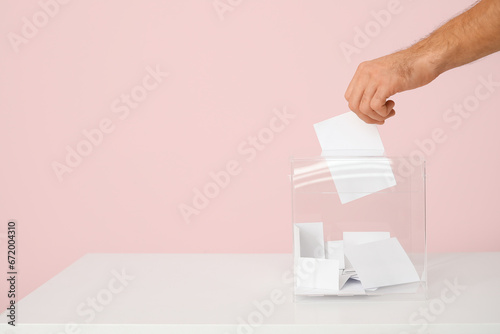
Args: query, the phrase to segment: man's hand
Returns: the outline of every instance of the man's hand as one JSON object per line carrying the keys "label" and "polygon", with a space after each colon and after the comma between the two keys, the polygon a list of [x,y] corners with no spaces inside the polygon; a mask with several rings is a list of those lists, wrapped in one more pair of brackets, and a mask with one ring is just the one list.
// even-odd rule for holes
{"label": "man's hand", "polygon": [[437,76],[437,72],[433,68],[431,60],[427,64],[418,57],[418,51],[409,49],[369,61],[361,63],[358,67],[344,95],[348,103],[350,109],[358,115],[365,122],[371,124],[384,124],[385,120],[395,115],[395,101],[388,99],[396,93],[422,86],[430,82]]}
{"label": "man's hand", "polygon": [[475,6],[446,23],[427,37],[407,49],[376,59],[361,63],[356,72],[345,93],[345,97],[349,104],[349,108],[367,123],[376,124],[384,124],[385,120],[395,115],[394,102],[388,98],[397,93],[422,86],[432,81],[440,74],[448,70],[465,64],[500,50],[500,0],[481,0]]}

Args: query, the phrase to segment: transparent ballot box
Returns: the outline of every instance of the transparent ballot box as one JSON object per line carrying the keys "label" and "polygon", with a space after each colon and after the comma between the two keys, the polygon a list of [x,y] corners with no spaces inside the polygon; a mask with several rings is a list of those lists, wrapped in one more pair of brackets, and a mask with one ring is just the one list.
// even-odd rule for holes
{"label": "transparent ballot box", "polygon": [[294,292],[296,301],[313,298],[334,299],[346,298],[366,300],[425,300],[427,292],[426,263],[425,183],[425,165],[423,161],[417,162],[404,157],[362,156],[344,156],[339,154],[309,158],[291,158],[291,167],[294,274]]}

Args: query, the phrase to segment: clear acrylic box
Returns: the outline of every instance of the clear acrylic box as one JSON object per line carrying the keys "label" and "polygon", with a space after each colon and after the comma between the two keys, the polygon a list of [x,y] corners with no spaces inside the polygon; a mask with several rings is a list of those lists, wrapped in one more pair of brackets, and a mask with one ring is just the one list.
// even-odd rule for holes
{"label": "clear acrylic box", "polygon": [[[359,300],[425,300],[427,296],[427,273],[425,203],[425,163],[422,161],[417,164],[407,157],[355,156],[340,155],[337,151],[335,155],[307,158],[291,158],[292,209],[292,221],[294,225],[294,273],[295,281],[294,292],[296,301],[316,299],[323,300]],[[391,238],[396,238],[413,265],[418,275],[418,281],[410,284],[401,284],[366,290],[364,295],[328,291],[320,289],[304,289],[299,284],[304,275],[303,265],[298,263],[300,257],[321,257],[323,254],[304,254],[303,242],[296,234],[305,223],[322,223],[324,245],[331,245],[327,241],[344,240],[344,232],[389,232]],[[362,185],[373,181],[373,177],[385,177],[388,170],[392,172],[395,184],[379,191],[363,193],[363,188],[342,187],[342,182],[358,182]],[[346,198],[357,198],[346,202]],[[328,251],[323,255],[328,259]]]}

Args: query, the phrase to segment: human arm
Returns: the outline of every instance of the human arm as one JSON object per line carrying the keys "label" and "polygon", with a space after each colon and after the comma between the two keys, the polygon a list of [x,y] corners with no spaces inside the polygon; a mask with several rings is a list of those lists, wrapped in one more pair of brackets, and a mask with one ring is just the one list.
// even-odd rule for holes
{"label": "human arm", "polygon": [[428,36],[407,49],[379,58],[361,63],[358,67],[345,93],[345,97],[349,104],[349,108],[354,112],[364,121],[371,124],[384,124],[385,120],[395,114],[394,101],[389,99],[394,94],[426,85],[442,73],[448,70],[468,63],[500,50],[500,0],[483,0],[475,4],[472,8],[449,21]]}

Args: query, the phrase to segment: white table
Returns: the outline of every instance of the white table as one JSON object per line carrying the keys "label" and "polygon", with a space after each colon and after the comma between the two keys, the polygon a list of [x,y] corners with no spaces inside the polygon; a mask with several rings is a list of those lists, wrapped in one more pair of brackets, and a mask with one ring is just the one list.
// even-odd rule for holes
{"label": "white table", "polygon": [[[0,333],[83,333],[129,334],[144,333],[265,334],[296,333],[420,333],[482,333],[500,333],[500,253],[429,254],[429,300],[422,302],[384,302],[367,300],[355,302],[345,297],[332,300],[316,299],[309,302],[294,303],[292,297],[291,270],[292,256],[286,254],[87,254],[27,296],[18,302],[18,326],[14,329],[4,323],[6,314],[2,314]],[[452,283],[456,280],[467,290],[454,292],[448,289],[446,280]],[[114,277],[123,270],[134,279],[125,279],[121,282]],[[263,322],[252,326],[241,326],[241,319]],[[96,298],[95,312],[89,305],[87,298]],[[264,311],[259,311],[255,303],[265,301]],[[429,321],[417,312],[428,312]]]}

